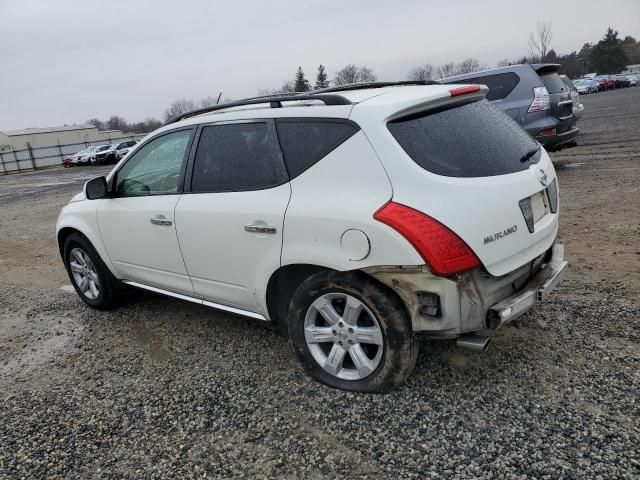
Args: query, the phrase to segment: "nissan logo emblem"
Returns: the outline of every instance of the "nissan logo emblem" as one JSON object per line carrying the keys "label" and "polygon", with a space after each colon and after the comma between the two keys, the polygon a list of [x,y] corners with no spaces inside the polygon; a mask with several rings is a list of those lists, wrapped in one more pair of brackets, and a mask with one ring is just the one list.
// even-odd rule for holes
{"label": "nissan logo emblem", "polygon": [[544,170],[540,169],[539,169],[537,174],[539,182],[545,187],[548,185],[548,179],[547,175]]}

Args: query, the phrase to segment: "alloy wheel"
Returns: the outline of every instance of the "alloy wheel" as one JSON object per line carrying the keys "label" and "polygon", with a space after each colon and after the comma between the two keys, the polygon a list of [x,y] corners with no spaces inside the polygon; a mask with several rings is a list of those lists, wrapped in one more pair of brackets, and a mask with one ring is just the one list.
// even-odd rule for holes
{"label": "alloy wheel", "polygon": [[69,255],[69,263],[72,276],[76,285],[83,295],[92,300],[96,300],[100,293],[100,284],[98,275],[95,267],[88,254],[78,247],[72,249]]}
{"label": "alloy wheel", "polygon": [[328,373],[343,380],[362,380],[374,372],[380,363],[384,352],[384,339],[382,330],[377,320],[371,311],[362,301],[351,295],[340,292],[331,292],[318,297],[308,308],[304,323],[304,333],[307,346],[314,360]]}

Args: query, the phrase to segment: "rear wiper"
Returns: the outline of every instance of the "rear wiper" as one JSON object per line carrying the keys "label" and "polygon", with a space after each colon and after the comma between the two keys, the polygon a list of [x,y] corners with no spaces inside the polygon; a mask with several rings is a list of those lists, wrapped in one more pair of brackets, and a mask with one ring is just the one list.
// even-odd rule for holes
{"label": "rear wiper", "polygon": [[520,160],[523,163],[527,162],[530,159],[540,150],[540,146],[539,146],[534,149],[526,153]]}

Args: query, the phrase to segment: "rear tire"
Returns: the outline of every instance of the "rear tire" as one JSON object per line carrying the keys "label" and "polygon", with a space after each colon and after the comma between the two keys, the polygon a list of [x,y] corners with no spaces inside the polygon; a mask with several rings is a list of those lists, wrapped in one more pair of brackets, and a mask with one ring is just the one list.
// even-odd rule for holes
{"label": "rear tire", "polygon": [[308,373],[316,379],[331,387],[358,392],[386,392],[398,387],[409,377],[415,366],[418,353],[418,344],[411,327],[410,319],[402,303],[393,293],[361,272],[346,272],[322,271],[311,276],[300,285],[291,301],[288,317],[289,338],[294,351]]}
{"label": "rear tire", "polygon": [[121,287],[120,283],[112,274],[90,242],[82,235],[75,233],[66,238],[63,251],[64,263],[69,277],[74,288],[82,300],[91,307],[99,309],[108,309],[116,306]]}

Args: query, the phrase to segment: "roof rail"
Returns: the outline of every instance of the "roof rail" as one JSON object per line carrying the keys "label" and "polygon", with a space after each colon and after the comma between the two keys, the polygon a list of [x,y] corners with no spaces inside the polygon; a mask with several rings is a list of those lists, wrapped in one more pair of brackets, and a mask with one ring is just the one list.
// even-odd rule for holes
{"label": "roof rail", "polygon": [[407,81],[384,82],[365,82],[348,84],[311,91],[313,94],[337,92],[350,90],[354,90],[374,88],[381,88],[391,86],[400,86],[423,85],[439,85],[439,82],[430,80],[405,80]]}
{"label": "roof rail", "polygon": [[282,108],[282,102],[317,100],[323,102],[326,106],[337,105],[352,105],[351,101],[341,95],[319,94],[302,94],[298,95],[292,94],[282,94],[282,95],[258,97],[209,106],[180,114],[170,118],[166,121],[164,125],[175,123],[184,119],[202,114],[239,106],[263,104],[270,104],[270,108]]}

